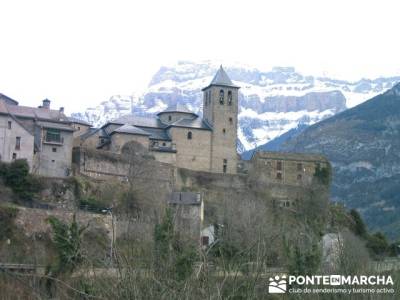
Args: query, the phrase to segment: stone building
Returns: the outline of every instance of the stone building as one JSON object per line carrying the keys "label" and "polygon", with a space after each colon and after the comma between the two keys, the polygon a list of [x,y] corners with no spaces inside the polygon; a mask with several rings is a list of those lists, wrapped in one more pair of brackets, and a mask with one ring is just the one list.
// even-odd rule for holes
{"label": "stone building", "polygon": [[[188,237],[200,237],[201,230],[203,226],[204,214],[204,204],[201,193],[197,192],[172,192],[169,196],[168,194],[167,202],[172,212],[173,219],[175,227],[180,229],[180,233]],[[198,239],[197,242],[201,242]]]}
{"label": "stone building", "polygon": [[69,175],[71,170],[73,136],[75,123],[68,118],[64,113],[64,109],[54,110],[50,109],[50,100],[45,99],[40,107],[34,107],[20,106],[18,102],[0,93],[0,160],[7,162],[17,159],[26,159],[30,167],[31,172],[39,175],[51,177],[64,177]]}
{"label": "stone building", "polygon": [[313,154],[289,153],[260,151],[261,152],[255,152],[248,165],[248,171],[253,180],[259,184],[268,186],[269,191],[271,195],[276,201],[279,206],[284,207],[290,207],[295,206],[297,202],[301,199],[303,193],[302,188],[313,186],[314,182],[319,170],[326,170],[325,176],[330,176],[330,163],[323,155]]}
{"label": "stone building", "polygon": [[236,174],[239,157],[236,151],[238,118],[238,93],[239,87],[234,85],[221,66],[210,84],[203,89],[203,117],[199,116],[182,105],[174,105],[159,113],[153,118],[149,118],[127,115],[107,123],[99,129],[90,131],[80,136],[78,143],[81,147],[95,148],[116,153],[121,153],[127,144],[135,143],[148,151],[158,161],[168,163],[181,168],[218,173]]}

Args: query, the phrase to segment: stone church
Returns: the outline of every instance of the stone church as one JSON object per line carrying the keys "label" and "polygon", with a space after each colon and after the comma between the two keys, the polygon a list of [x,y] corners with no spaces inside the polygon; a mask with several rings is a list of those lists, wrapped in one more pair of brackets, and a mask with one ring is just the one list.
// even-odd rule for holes
{"label": "stone church", "polygon": [[208,86],[203,88],[203,118],[181,105],[174,105],[159,113],[153,118],[149,118],[127,115],[107,123],[99,129],[92,129],[80,136],[79,140],[74,146],[102,149],[116,153],[124,152],[128,145],[134,144],[141,147],[147,151],[159,161],[171,164],[181,168],[218,173],[236,174],[239,157],[236,150],[238,118],[238,95],[239,87],[233,84],[229,77],[221,66]]}

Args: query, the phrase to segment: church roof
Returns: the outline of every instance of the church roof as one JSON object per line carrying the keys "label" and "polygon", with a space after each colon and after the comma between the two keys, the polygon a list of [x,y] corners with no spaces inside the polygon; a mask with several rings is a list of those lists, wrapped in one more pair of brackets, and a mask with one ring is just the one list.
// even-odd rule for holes
{"label": "church roof", "polygon": [[187,119],[185,118],[178,120],[175,122],[169,125],[169,127],[176,127],[191,128],[198,129],[211,130],[210,126],[209,126],[199,117],[197,117],[193,119]]}
{"label": "church roof", "polygon": [[116,133],[124,133],[128,134],[143,135],[148,136],[151,134],[137,127],[130,125],[126,124],[114,130],[111,134]]}
{"label": "church roof", "polygon": [[233,83],[221,65],[219,69],[215,75],[211,82],[207,87],[203,88],[203,90],[213,85],[222,86],[226,86],[235,88],[239,88],[240,87],[233,84]]}
{"label": "church roof", "polygon": [[161,112],[156,115],[159,115],[165,113],[174,113],[172,112],[186,113],[196,115],[195,113],[189,110],[186,106],[186,105],[181,104],[177,103],[174,105],[172,105],[168,107],[168,108]]}
{"label": "church roof", "polygon": [[122,124],[120,125],[126,124],[135,126],[140,127],[161,128],[165,128],[166,127],[159,119],[152,117],[154,118],[136,116],[129,114],[130,115],[125,115],[111,121],[108,123],[118,124]]}

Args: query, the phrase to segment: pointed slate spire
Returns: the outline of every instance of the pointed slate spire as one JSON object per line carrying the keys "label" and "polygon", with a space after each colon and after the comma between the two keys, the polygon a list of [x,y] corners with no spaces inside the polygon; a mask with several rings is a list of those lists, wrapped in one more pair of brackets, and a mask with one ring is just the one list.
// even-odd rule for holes
{"label": "pointed slate spire", "polygon": [[227,86],[235,88],[239,88],[238,86],[234,85],[229,77],[223,68],[221,64],[220,67],[209,85],[205,88],[203,90],[207,88],[212,85],[223,86]]}

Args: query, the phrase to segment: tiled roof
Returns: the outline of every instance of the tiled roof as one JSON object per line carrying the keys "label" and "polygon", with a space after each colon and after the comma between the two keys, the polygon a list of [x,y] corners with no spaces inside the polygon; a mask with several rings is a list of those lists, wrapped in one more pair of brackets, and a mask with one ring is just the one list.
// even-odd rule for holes
{"label": "tiled roof", "polygon": [[24,106],[14,105],[9,105],[4,101],[0,100],[0,113],[7,114],[11,114],[17,117],[22,117],[34,119],[49,120],[61,122],[69,122],[68,117],[62,113],[58,110],[54,110],[43,108],[37,108]]}
{"label": "tiled roof", "polygon": [[143,135],[148,136],[151,134],[137,127],[130,125],[126,124],[114,130],[111,134],[116,133],[123,133],[128,134]]}
{"label": "tiled roof", "polygon": [[140,127],[162,128],[166,127],[161,121],[156,118],[138,117],[139,116],[129,115],[125,115],[109,122],[110,123],[119,124],[124,125],[122,124],[127,124]]}
{"label": "tiled roof", "polygon": [[175,112],[184,113],[195,115],[197,115],[196,114],[188,109],[185,105],[177,103],[177,104],[169,106],[168,108],[161,112],[156,115],[159,115],[165,113],[171,113]]}
{"label": "tiled roof", "polygon": [[12,103],[14,105],[18,105],[18,102],[15,100],[1,93],[0,94],[0,99],[2,99],[11,104]]}
{"label": "tiled roof", "polygon": [[39,121],[41,122],[37,122],[37,126],[38,125],[45,128],[52,128],[67,131],[74,131],[74,129],[70,126],[67,124],[56,122],[49,122]]}
{"label": "tiled roof", "polygon": [[201,195],[200,193],[192,192],[172,192],[168,198],[167,200],[169,204],[186,205],[200,205],[201,203]]}
{"label": "tiled roof", "polygon": [[192,119],[186,118],[181,119],[169,125],[169,127],[178,127],[191,128],[208,130],[212,130],[210,126],[203,121],[202,118],[198,117]]}

